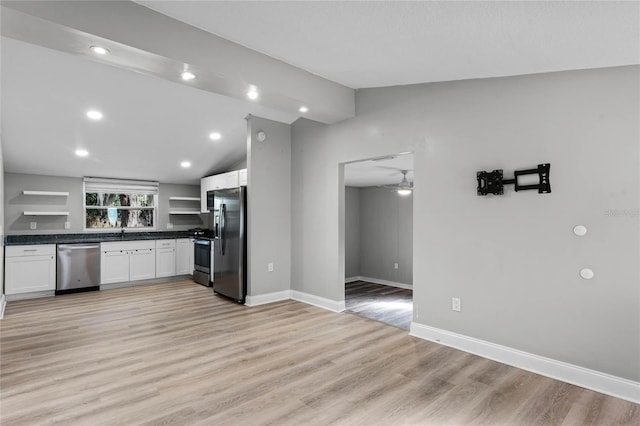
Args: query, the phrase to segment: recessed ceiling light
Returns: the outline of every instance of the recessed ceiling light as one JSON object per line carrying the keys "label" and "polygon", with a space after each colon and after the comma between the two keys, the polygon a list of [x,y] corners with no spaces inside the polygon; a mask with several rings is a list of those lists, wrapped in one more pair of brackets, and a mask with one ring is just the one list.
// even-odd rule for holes
{"label": "recessed ceiling light", "polygon": [[95,46],[95,45],[90,47],[90,50],[99,55],[106,55],[110,53],[110,52],[108,49],[101,46]]}
{"label": "recessed ceiling light", "polygon": [[299,112],[304,113],[308,112],[308,108],[306,106],[302,106],[299,108]]}
{"label": "recessed ceiling light", "polygon": [[74,154],[80,157],[85,157],[89,154],[87,150],[81,149],[77,149]]}
{"label": "recessed ceiling light", "polygon": [[216,140],[220,140],[221,138],[221,134],[218,132],[211,132],[209,136],[210,139],[215,141]]}
{"label": "recessed ceiling light", "polygon": [[93,120],[99,120],[103,118],[103,114],[99,111],[95,110],[91,110],[86,113],[87,117]]}
{"label": "recessed ceiling light", "polygon": [[186,168],[187,168],[191,166],[191,163],[188,161],[183,161],[180,163],[181,167]]}
{"label": "recessed ceiling light", "polygon": [[256,100],[259,96],[256,86],[251,85],[247,93],[247,97],[252,100]]}
{"label": "recessed ceiling light", "polygon": [[184,71],[181,75],[181,78],[186,81],[192,80],[195,79],[195,75],[192,73],[188,71]]}

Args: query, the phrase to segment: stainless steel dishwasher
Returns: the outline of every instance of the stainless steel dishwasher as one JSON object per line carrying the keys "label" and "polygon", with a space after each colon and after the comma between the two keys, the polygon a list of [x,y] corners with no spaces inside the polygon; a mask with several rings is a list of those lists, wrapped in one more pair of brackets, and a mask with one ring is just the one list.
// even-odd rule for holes
{"label": "stainless steel dishwasher", "polygon": [[93,290],[98,290],[100,282],[100,247],[99,243],[77,243],[73,244],[57,244],[57,267],[56,294]]}

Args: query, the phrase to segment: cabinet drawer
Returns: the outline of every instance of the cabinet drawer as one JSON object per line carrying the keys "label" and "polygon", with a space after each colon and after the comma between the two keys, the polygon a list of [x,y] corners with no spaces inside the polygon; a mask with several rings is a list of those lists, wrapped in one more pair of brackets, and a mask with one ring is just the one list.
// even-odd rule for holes
{"label": "cabinet drawer", "polygon": [[174,239],[165,239],[163,240],[156,240],[155,248],[157,249],[166,248],[175,248],[176,246],[176,240]]}
{"label": "cabinet drawer", "polygon": [[127,251],[136,250],[151,249],[155,249],[155,240],[141,240],[137,241],[110,242],[101,243],[101,252],[110,251]]}
{"label": "cabinet drawer", "polygon": [[45,245],[27,245],[5,246],[5,257],[11,257],[34,256],[39,256],[56,255],[56,244],[47,244]]}

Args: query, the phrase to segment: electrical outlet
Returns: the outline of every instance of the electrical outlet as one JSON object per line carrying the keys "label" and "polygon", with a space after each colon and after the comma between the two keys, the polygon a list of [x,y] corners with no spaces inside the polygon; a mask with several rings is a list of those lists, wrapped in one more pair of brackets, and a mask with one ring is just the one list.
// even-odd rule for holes
{"label": "electrical outlet", "polygon": [[64,224],[64,229],[70,229],[71,225],[70,227],[70,223],[69,221],[65,221]]}
{"label": "electrical outlet", "polygon": [[268,272],[273,272],[274,270],[274,264],[272,263],[268,263]]}
{"label": "electrical outlet", "polygon": [[394,269],[398,269],[399,266],[398,263],[394,263]]}
{"label": "electrical outlet", "polygon": [[455,311],[460,312],[461,310],[461,302],[460,298],[454,298],[456,297],[452,298],[452,310]]}
{"label": "electrical outlet", "polygon": [[37,228],[37,222],[30,222],[30,229],[32,230],[36,230]]}
{"label": "electrical outlet", "polygon": [[167,223],[167,229],[171,230],[172,229],[174,228],[174,225],[171,223]]}

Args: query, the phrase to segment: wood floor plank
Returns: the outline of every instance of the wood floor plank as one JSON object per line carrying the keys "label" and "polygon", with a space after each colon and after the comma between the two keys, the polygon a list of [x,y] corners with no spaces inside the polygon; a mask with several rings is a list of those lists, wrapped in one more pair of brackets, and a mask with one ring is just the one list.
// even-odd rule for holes
{"label": "wood floor plank", "polygon": [[214,295],[211,290],[187,280],[159,284],[10,302],[0,323],[0,424],[5,425],[305,425],[571,424],[640,424],[640,406],[573,386],[410,336],[405,330],[355,315],[335,313],[294,301],[286,301],[250,308]]}
{"label": "wood floor plank", "polygon": [[405,330],[409,330],[412,320],[413,305],[412,298],[412,290],[405,289],[362,281],[353,281],[345,284],[345,299],[346,311],[354,314],[378,321],[401,328]]}

